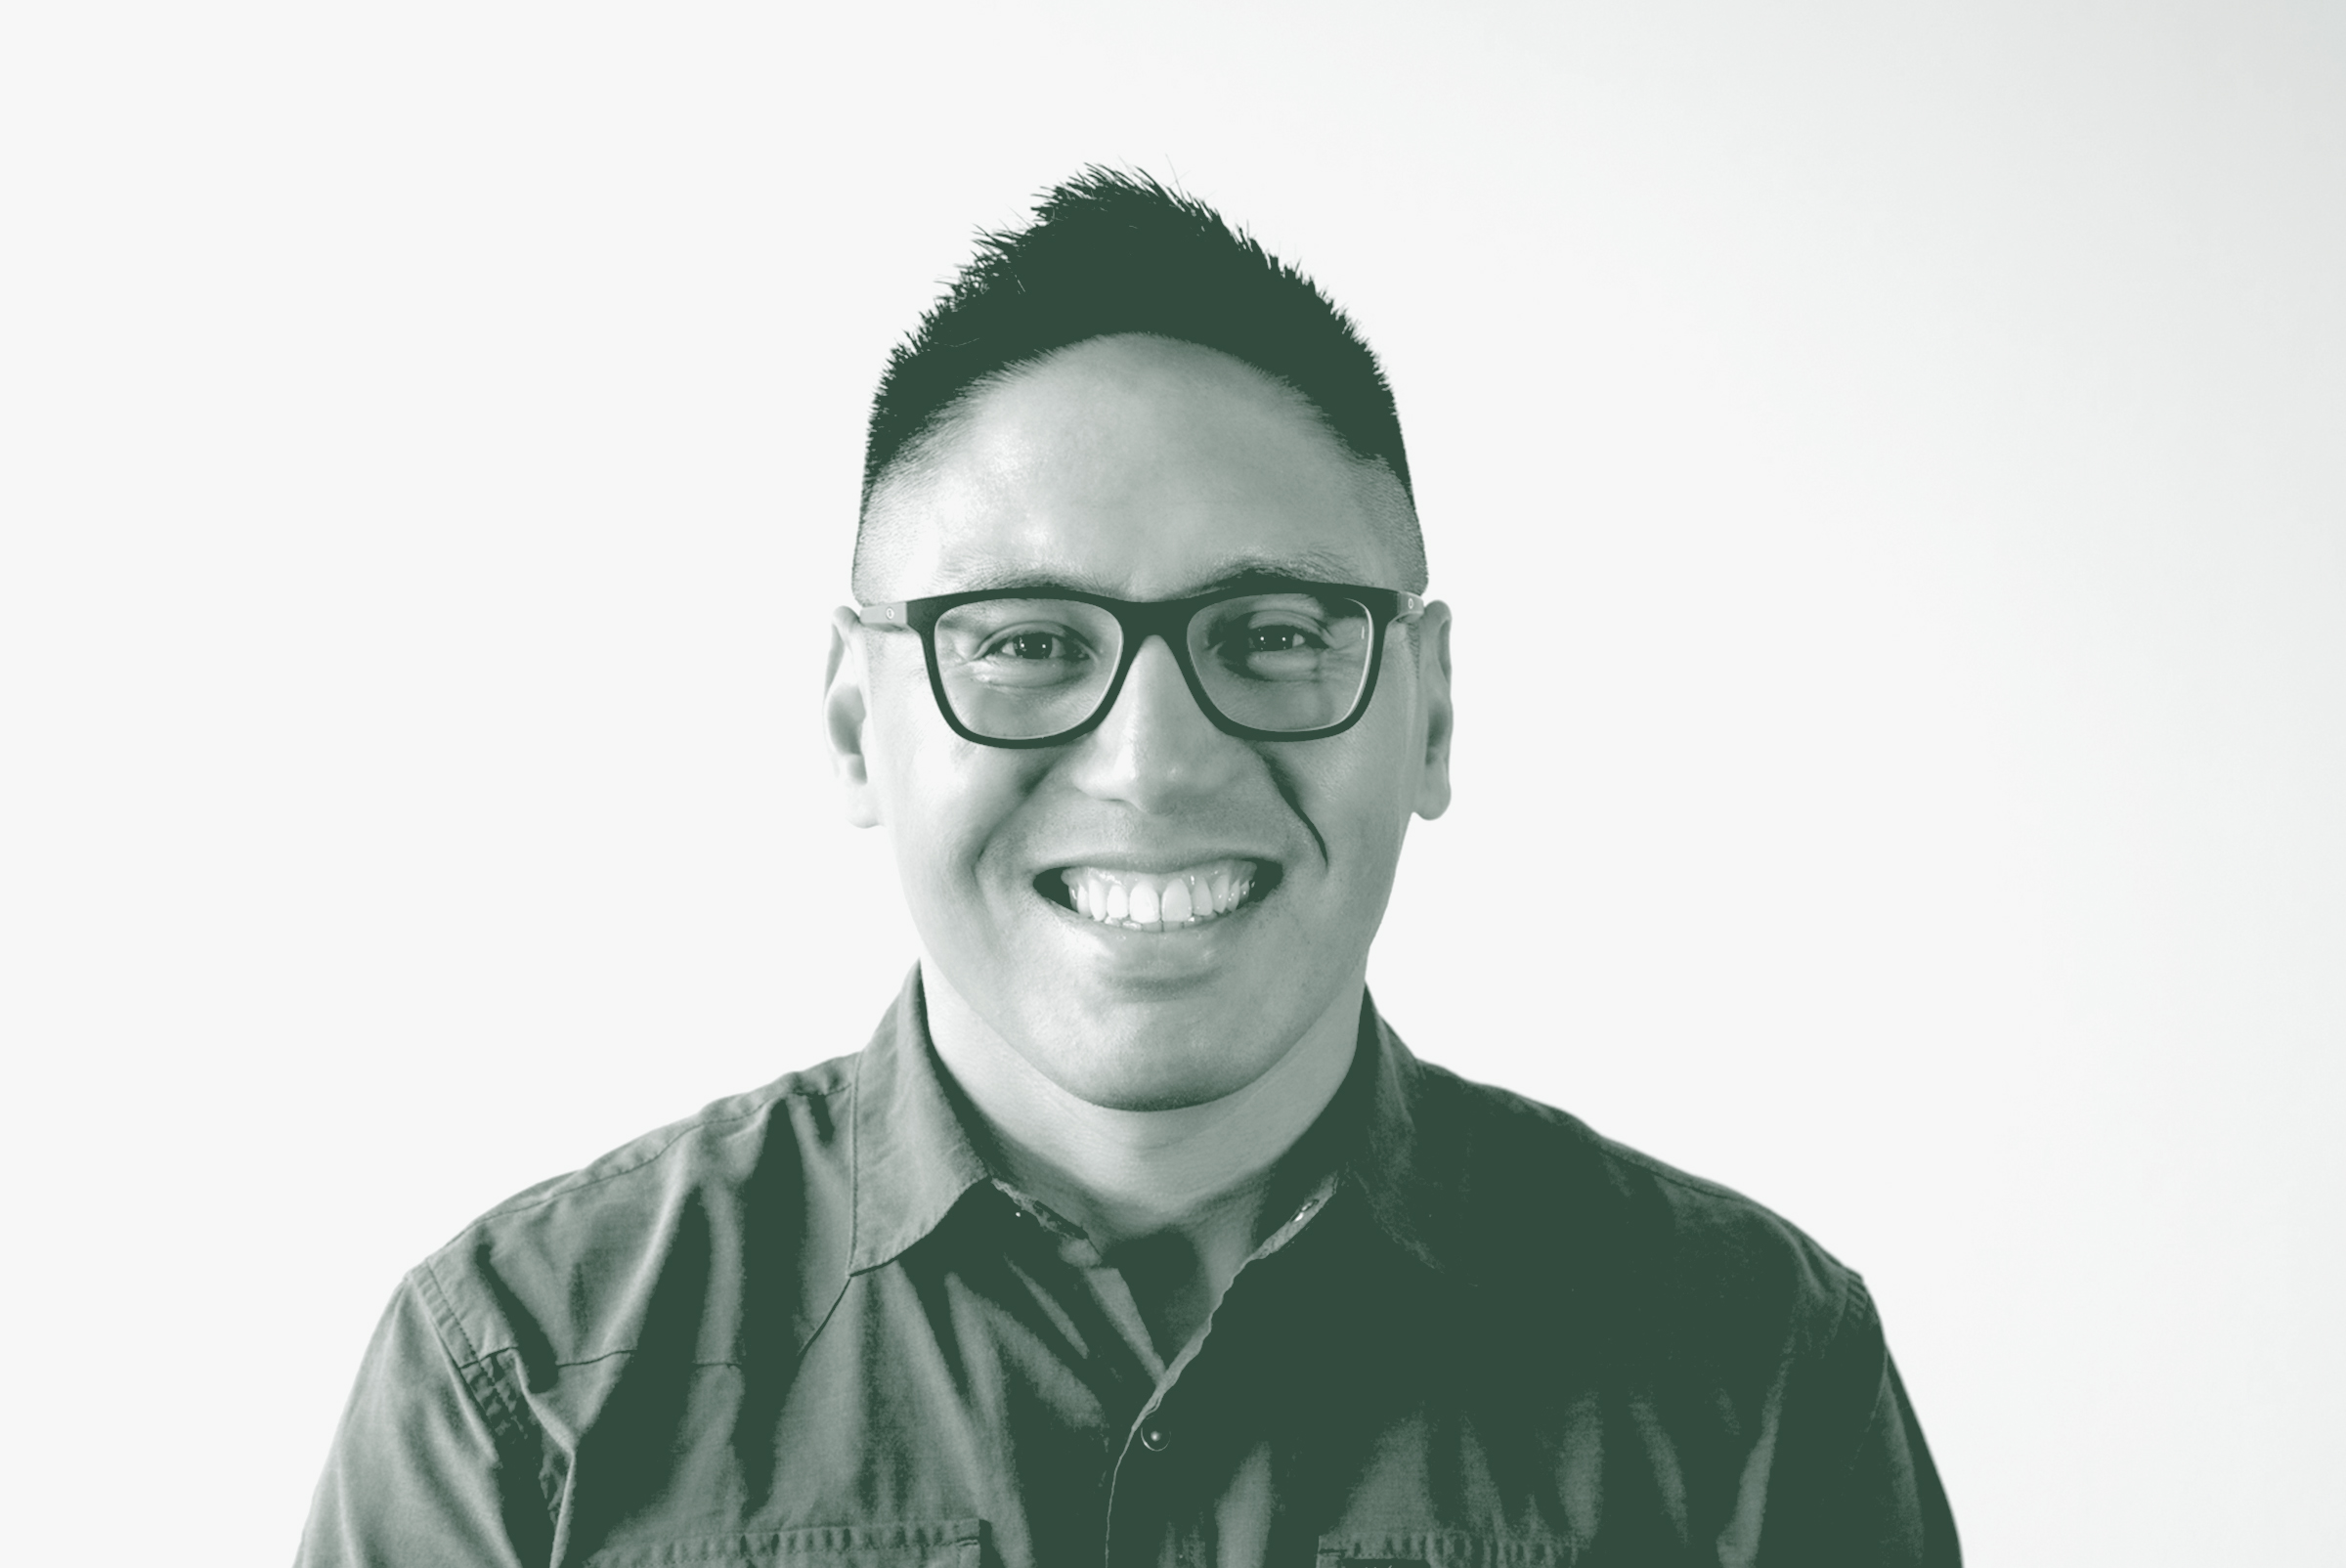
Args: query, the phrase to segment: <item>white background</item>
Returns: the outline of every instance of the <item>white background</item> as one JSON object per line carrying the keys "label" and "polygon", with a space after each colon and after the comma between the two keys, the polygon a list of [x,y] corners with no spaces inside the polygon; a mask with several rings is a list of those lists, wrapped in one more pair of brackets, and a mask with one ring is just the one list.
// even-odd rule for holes
{"label": "white background", "polygon": [[1974,4],[1230,7],[738,8],[23,4],[0,22],[0,1016],[9,1083],[6,1437],[12,1561],[156,1547],[174,1562],[283,1561],[368,1331],[401,1272],[490,1202],[714,1098],[861,1044],[913,955],[884,839],[841,822],[815,717],[825,610],[844,598],[865,406],[884,356],[970,247],[1090,159],[1176,178],[1314,273],[1361,321],[1398,387],[1438,591],[1457,612],[1456,806],[1414,834],[1371,982],[1420,1054],[1533,1094],[1787,1212],[1870,1279],[1977,1563],[2337,1561],[2346,1010],[2346,11],[2332,4]]}

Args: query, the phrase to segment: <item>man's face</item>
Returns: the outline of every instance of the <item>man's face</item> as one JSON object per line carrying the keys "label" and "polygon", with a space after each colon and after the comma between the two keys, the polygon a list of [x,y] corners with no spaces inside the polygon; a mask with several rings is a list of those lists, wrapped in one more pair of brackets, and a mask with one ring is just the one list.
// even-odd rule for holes
{"label": "man's face", "polygon": [[[1259,743],[1222,733],[1198,707],[1162,639],[1148,640],[1101,726],[1065,746],[1018,751],[967,742],[949,730],[931,694],[918,636],[859,630],[843,614],[828,713],[854,818],[891,826],[901,881],[931,967],[1013,1049],[1063,1089],[1090,1103],[1131,1110],[1200,1104],[1249,1085],[1334,1009],[1354,1007],[1412,812],[1432,817],[1448,804],[1447,609],[1432,605],[1416,635],[1389,630],[1377,692],[1360,723],[1337,737]],[[1407,504],[1391,476],[1350,458],[1293,396],[1238,361],[1194,346],[1129,335],[1080,343],[979,396],[925,461],[881,488],[871,519],[879,564],[861,590],[872,603],[988,587],[1051,583],[1139,601],[1186,596],[1251,567],[1325,582],[1404,587],[1378,510]],[[1230,912],[1156,931],[1102,922],[1070,908],[1067,872],[1093,887],[1155,885],[1218,867],[1252,891]]]}

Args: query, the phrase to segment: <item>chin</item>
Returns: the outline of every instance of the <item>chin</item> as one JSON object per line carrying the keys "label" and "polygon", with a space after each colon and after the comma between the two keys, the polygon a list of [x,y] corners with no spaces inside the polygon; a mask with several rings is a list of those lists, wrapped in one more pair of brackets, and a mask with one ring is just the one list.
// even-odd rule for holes
{"label": "chin", "polygon": [[1196,1059],[1195,1032],[1168,1031],[1160,1027],[1117,1041],[1064,1041],[1049,1075],[1075,1098],[1106,1109],[1135,1111],[1170,1111],[1206,1104],[1241,1090],[1267,1072],[1281,1054],[1267,1047],[1236,1057],[1224,1048],[1207,1061]]}

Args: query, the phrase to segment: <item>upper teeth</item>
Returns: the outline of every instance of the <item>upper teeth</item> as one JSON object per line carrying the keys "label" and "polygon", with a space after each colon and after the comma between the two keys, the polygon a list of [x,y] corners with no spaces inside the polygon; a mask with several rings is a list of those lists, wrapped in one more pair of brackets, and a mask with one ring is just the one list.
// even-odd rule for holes
{"label": "upper teeth", "polygon": [[1060,873],[1071,894],[1075,909],[1098,922],[1144,930],[1161,930],[1197,924],[1231,912],[1249,894],[1257,869],[1252,862],[1233,860],[1215,862],[1169,873],[1119,871],[1079,865]]}

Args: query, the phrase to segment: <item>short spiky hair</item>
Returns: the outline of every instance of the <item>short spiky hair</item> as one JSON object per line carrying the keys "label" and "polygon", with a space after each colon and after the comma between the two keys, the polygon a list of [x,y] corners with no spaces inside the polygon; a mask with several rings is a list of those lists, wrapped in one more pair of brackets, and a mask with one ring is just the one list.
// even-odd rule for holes
{"label": "short spiky hair", "polygon": [[[890,359],[875,398],[868,427],[862,497],[865,513],[882,479],[949,420],[967,395],[1002,373],[1094,337],[1145,332],[1216,350],[1255,368],[1303,397],[1350,456],[1382,464],[1410,498],[1411,478],[1394,399],[1376,359],[1349,319],[1301,273],[1274,257],[1209,207],[1148,177],[1094,166],[1043,195],[1030,225],[1015,232],[980,233],[978,254]],[[1412,518],[1404,554],[1422,584],[1422,549]]]}

